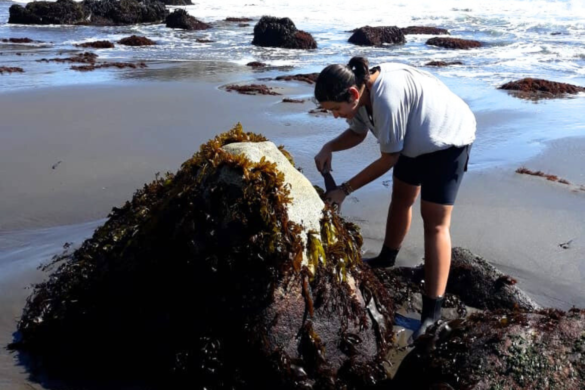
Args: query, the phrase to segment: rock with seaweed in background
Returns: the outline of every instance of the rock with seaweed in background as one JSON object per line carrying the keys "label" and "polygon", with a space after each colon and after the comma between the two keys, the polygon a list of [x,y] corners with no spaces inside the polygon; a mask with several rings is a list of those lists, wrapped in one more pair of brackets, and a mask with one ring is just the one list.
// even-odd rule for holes
{"label": "rock with seaweed in background", "polygon": [[177,9],[166,17],[166,27],[173,28],[177,28],[187,30],[203,30],[211,28],[211,25],[203,22],[188,14],[187,10],[181,9]]}
{"label": "rock with seaweed in background", "polygon": [[442,28],[423,26],[410,26],[405,28],[401,28],[401,31],[406,35],[450,35],[448,30]]}
{"label": "rock with seaweed in background", "polygon": [[483,46],[481,42],[473,40],[462,39],[458,38],[442,37],[435,37],[427,40],[426,45],[435,46],[450,49],[457,49],[466,50],[474,48],[479,48]]}
{"label": "rock with seaweed in background", "polygon": [[81,2],[76,2],[72,0],[58,0],[54,2],[41,1],[28,3],[25,7],[16,4],[11,6],[9,10],[10,15],[7,23],[22,24],[37,24],[44,25],[48,24],[71,25],[96,25],[100,26],[113,25],[128,25],[146,23],[162,23],[168,14],[164,4],[157,0],[85,0]]}
{"label": "rock with seaweed in background", "polygon": [[516,311],[498,311],[472,314],[467,320],[455,320],[435,327],[417,341],[415,348],[402,363],[395,379],[393,388],[414,390],[441,389],[461,390],[466,389],[507,389],[511,390],[532,389],[571,390],[582,389],[585,382],[585,311],[576,309],[566,312],[550,309],[531,313]]}
{"label": "rock with seaweed in background", "polygon": [[528,78],[509,82],[499,87],[498,89],[507,90],[512,92],[514,96],[521,98],[530,100],[547,99],[562,97],[572,94],[576,94],[585,92],[585,87],[569,84],[540,79]]}
{"label": "rock with seaweed in background", "polygon": [[297,29],[292,20],[288,18],[278,18],[264,15],[254,27],[254,37],[252,43],[254,45],[266,47],[276,47],[294,49],[316,49],[317,45],[313,37],[308,33]]}
{"label": "rock with seaweed in background", "polygon": [[36,285],[26,304],[12,348],[18,350],[21,358],[50,377],[64,379],[97,378],[103,382],[138,379],[149,387],[176,388],[243,389],[364,389],[385,377],[383,361],[392,344],[393,302],[371,270],[361,262],[360,250],[362,242],[357,226],[343,220],[335,210],[324,204],[314,187],[293,165],[290,155],[258,134],[244,133],[240,125],[208,142],[174,174],[169,173],[144,186],[122,207],[113,209],[106,223],[78,248],[60,255],[44,269],[53,271],[44,282]]}
{"label": "rock with seaweed in background", "polygon": [[356,45],[367,46],[380,46],[384,44],[403,44],[406,42],[404,34],[399,27],[391,26],[379,26],[377,27],[365,26],[360,28],[355,29],[348,41],[349,42]]}

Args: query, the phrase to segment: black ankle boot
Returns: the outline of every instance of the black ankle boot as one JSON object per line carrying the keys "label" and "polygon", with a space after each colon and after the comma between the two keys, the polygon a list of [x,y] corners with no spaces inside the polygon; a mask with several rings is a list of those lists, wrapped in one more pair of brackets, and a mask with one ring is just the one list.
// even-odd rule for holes
{"label": "black ankle boot", "polygon": [[399,249],[391,249],[384,244],[380,253],[377,257],[371,258],[363,259],[364,263],[368,264],[372,268],[381,268],[394,267],[396,259]]}
{"label": "black ankle boot", "polygon": [[436,322],[441,319],[441,311],[444,300],[444,297],[439,297],[435,299],[430,298],[423,294],[422,299],[422,303],[421,324],[419,328],[415,331],[411,337],[411,340],[414,341],[423,334],[426,333],[427,328],[432,325]]}

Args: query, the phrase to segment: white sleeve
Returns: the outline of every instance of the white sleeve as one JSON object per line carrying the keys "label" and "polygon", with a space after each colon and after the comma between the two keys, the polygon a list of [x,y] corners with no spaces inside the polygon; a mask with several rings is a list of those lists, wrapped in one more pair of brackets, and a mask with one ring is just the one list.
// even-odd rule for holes
{"label": "white sleeve", "polygon": [[351,130],[358,134],[367,134],[369,130],[369,129],[365,122],[360,118],[359,113],[357,113],[354,117],[353,119],[348,119],[346,120]]}

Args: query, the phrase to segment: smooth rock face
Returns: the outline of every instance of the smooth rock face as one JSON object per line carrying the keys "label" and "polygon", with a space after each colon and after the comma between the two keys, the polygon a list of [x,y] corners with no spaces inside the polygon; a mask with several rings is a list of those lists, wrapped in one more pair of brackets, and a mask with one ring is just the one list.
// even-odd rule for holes
{"label": "smooth rock face", "polygon": [[397,374],[393,389],[449,389],[460,390],[507,389],[511,390],[532,389],[546,389],[571,390],[582,389],[585,382],[585,311],[575,309],[566,313],[550,309],[530,314],[517,311],[505,311],[478,313],[465,320],[455,320],[434,329],[416,343],[416,347],[404,360]]}
{"label": "smooth rock face", "polygon": [[161,23],[168,14],[164,4],[156,0],[85,0],[79,3],[72,0],[59,0],[55,2],[48,2],[42,1],[29,3],[24,7],[15,4],[9,8],[10,15],[8,23],[27,24],[39,24],[44,25],[49,24],[80,25],[126,25],[144,23]]}
{"label": "smooth rock face", "polygon": [[264,16],[259,21],[254,28],[254,38],[251,44],[266,47],[277,47],[293,49],[316,49],[317,45],[312,36],[308,33],[297,29],[291,19],[287,18],[277,18],[268,16]]}
{"label": "smooth rock face", "polygon": [[211,28],[211,25],[203,22],[190,15],[183,9],[177,9],[166,18],[166,27],[172,28],[176,28],[188,30],[203,30]]}
{"label": "smooth rock face", "polygon": [[426,43],[427,45],[436,46],[451,49],[465,49],[478,48],[483,46],[482,42],[472,40],[468,40],[456,38],[444,38],[436,37],[429,39]]}
{"label": "smooth rock face", "polygon": [[36,287],[24,310],[13,346],[28,369],[39,369],[45,378],[67,380],[99,377],[105,388],[121,388],[117,380],[123,380],[127,389],[140,377],[141,388],[278,389],[360,389],[373,385],[385,377],[383,359],[392,345],[392,301],[369,268],[360,261],[361,237],[356,226],[341,219],[334,210],[323,203],[307,179],[291,165],[289,154],[257,134],[244,133],[240,125],[208,142],[173,175],[158,178],[138,191],[130,201],[112,211],[107,222],[77,249],[59,257],[50,277]]}
{"label": "smooth rock face", "polygon": [[355,30],[348,41],[353,44],[365,46],[379,46],[385,44],[404,44],[406,41],[403,32],[399,28],[394,26],[376,27],[365,26]]}

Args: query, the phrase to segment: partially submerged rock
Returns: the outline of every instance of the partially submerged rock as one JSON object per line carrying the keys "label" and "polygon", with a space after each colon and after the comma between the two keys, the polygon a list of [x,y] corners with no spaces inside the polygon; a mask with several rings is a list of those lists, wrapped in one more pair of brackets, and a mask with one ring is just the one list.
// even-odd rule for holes
{"label": "partially submerged rock", "polygon": [[450,66],[455,65],[462,65],[464,64],[460,61],[444,62],[446,61],[432,61],[427,63],[426,62],[425,66],[442,67]]}
{"label": "partially submerged rock", "polygon": [[72,66],[71,69],[78,71],[93,71],[99,69],[111,68],[124,69],[128,68],[132,69],[145,68],[148,66],[143,62],[136,63],[118,62],[103,62],[103,63],[78,66]]}
{"label": "partially submerged rock", "polygon": [[3,66],[1,67],[0,68],[0,74],[9,73],[23,73],[24,71],[22,68],[18,67],[7,67]]}
{"label": "partially submerged rock", "polygon": [[23,37],[25,38],[14,38],[2,39],[1,42],[6,43],[14,43],[19,44],[26,43],[41,42],[39,41],[35,41],[27,37]]}
{"label": "partially submerged rock", "polygon": [[483,45],[480,41],[470,40],[455,38],[447,38],[435,37],[427,40],[426,44],[428,45],[451,49],[465,49],[463,50],[482,47]]}
{"label": "partially submerged rock", "polygon": [[252,43],[254,45],[266,47],[276,47],[294,49],[316,49],[317,45],[312,36],[308,33],[297,29],[291,19],[287,18],[278,18],[264,15],[254,27],[254,37]]}
{"label": "partially submerged rock", "polygon": [[284,98],[283,101],[283,103],[298,103],[300,104],[305,102],[305,100],[304,99],[300,99]]}
{"label": "partially submerged rock", "polygon": [[88,52],[84,52],[71,57],[66,57],[62,58],[60,57],[49,59],[45,59],[45,58],[37,60],[37,62],[46,62],[69,63],[85,63],[87,64],[94,63],[98,57],[98,55],[94,53]]}
{"label": "partially submerged rock", "polygon": [[248,85],[229,85],[225,87],[228,92],[232,92],[233,91],[237,92],[241,94],[250,95],[280,95],[280,93],[275,92],[273,89],[263,84],[252,84]]}
{"label": "partially submerged rock", "polygon": [[126,25],[144,23],[158,23],[163,22],[168,13],[163,3],[157,0],[85,0],[81,2],[76,2],[72,0],[58,0],[54,2],[41,1],[28,3],[25,7],[15,4],[10,7],[8,23],[23,24],[38,24],[45,25],[49,24],[72,25]]}
{"label": "partially submerged rock", "polygon": [[448,30],[440,28],[435,27],[417,26],[410,26],[405,28],[401,28],[401,31],[406,35],[443,35],[449,35]]}
{"label": "partially submerged rock", "polygon": [[211,25],[203,22],[188,14],[186,10],[182,9],[176,9],[173,13],[169,14],[166,19],[166,27],[173,28],[177,28],[187,30],[203,30],[208,29],[212,27]]}
{"label": "partially submerged rock", "polygon": [[436,327],[419,339],[415,348],[403,362],[398,372],[393,388],[404,389],[451,389],[455,390],[506,389],[514,390],[529,389],[551,389],[566,390],[581,389],[585,380],[585,311],[576,309],[566,312],[551,309],[532,313],[505,311],[478,313],[465,320],[456,320]]}
{"label": "partially submerged rock", "polygon": [[224,20],[227,22],[239,22],[237,23],[245,22],[249,22],[253,21],[253,19],[244,17],[229,17]]}
{"label": "partially submerged rock", "polygon": [[84,48],[105,49],[109,48],[113,48],[115,47],[114,43],[104,40],[100,40],[102,41],[97,41],[85,42],[80,44],[76,44],[75,46]]}
{"label": "partially submerged rock", "polygon": [[122,45],[131,46],[146,46],[153,45],[157,44],[153,41],[143,36],[139,36],[133,35],[132,36],[124,38],[117,42]]}
{"label": "partially submerged rock", "polygon": [[319,74],[320,73],[309,73],[307,74],[285,75],[276,77],[275,80],[282,81],[300,81],[305,82],[309,84],[315,84]]}
{"label": "partially submerged rock", "polygon": [[290,155],[258,135],[243,132],[240,126],[208,142],[173,175],[169,173],[137,191],[131,201],[112,211],[107,222],[76,250],[59,256],[49,268],[54,271],[46,281],[34,287],[18,326],[18,337],[11,347],[32,358],[36,366],[53,376],[87,378],[137,380],[151,388],[268,389],[351,389],[368,387],[384,377],[383,358],[392,344],[392,302],[369,268],[361,264],[360,249],[362,242],[356,226],[341,219],[334,210],[324,205],[312,185],[290,162]]}
{"label": "partially submerged rock", "polygon": [[585,87],[578,86],[570,84],[555,82],[541,79],[525,78],[520,80],[509,82],[499,87],[499,89],[517,92],[516,96],[521,98],[530,99],[563,97],[569,94],[576,94],[581,92],[585,92]]}
{"label": "partially submerged rock", "polygon": [[353,44],[365,46],[379,46],[385,44],[404,44],[406,41],[403,32],[398,27],[392,26],[384,26],[376,27],[364,26],[353,31],[352,35],[348,41]]}
{"label": "partially submerged rock", "polygon": [[265,63],[260,62],[256,61],[254,61],[246,64],[246,66],[248,66],[254,68],[262,68],[267,66],[267,64]]}

